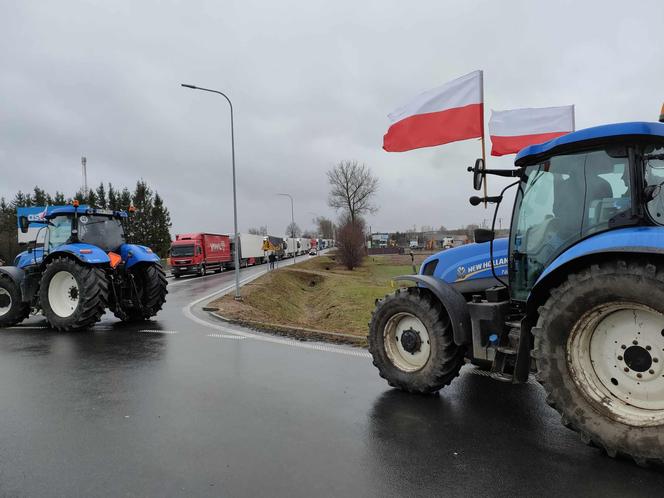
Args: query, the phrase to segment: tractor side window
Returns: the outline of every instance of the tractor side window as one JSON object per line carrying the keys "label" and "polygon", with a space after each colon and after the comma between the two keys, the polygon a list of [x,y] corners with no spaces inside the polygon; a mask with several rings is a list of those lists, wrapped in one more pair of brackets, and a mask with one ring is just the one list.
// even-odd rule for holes
{"label": "tractor side window", "polygon": [[49,225],[48,244],[49,251],[68,242],[71,236],[72,220],[70,217],[60,216],[51,220],[52,225]]}
{"label": "tractor side window", "polygon": [[645,177],[646,185],[654,187],[652,198],[647,204],[647,209],[650,216],[657,224],[664,224],[664,148],[659,148],[645,154]]}
{"label": "tractor side window", "polygon": [[604,150],[591,152],[587,154],[584,161],[585,189],[585,199],[584,218],[582,230],[582,236],[608,229],[610,221],[623,213],[628,212],[631,208],[631,198],[628,159],[624,157],[613,157]]}

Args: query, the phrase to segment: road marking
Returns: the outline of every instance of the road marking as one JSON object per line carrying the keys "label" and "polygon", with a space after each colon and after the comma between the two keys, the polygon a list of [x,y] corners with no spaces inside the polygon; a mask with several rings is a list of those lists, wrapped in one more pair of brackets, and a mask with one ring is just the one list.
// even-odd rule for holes
{"label": "road marking", "polygon": [[208,334],[207,337],[216,338],[227,339],[245,340],[247,337],[240,336],[236,335],[220,334]]}
{"label": "road marking", "polygon": [[14,330],[18,329],[22,329],[26,330],[31,329],[49,329],[49,327],[45,326],[14,326],[10,327],[7,327],[7,329],[14,329]]}
{"label": "road marking", "polygon": [[[217,330],[223,333],[218,335],[235,335],[260,341],[290,346],[305,349],[321,351],[356,357],[367,358],[371,358],[371,355],[366,351],[356,348],[345,348],[330,346],[324,344],[299,341],[291,339],[267,335],[260,335],[240,330],[209,322],[194,315],[192,311],[193,307],[216,296],[230,292],[236,286],[233,284],[196,300],[183,307],[182,311],[185,316],[191,320],[203,326]],[[265,270],[240,281],[240,285],[242,285],[256,279],[269,271]]]}
{"label": "road marking", "polygon": [[176,334],[179,332],[175,331],[166,330],[150,329],[144,329],[142,330],[138,330],[138,332],[145,333],[150,333],[169,334]]}

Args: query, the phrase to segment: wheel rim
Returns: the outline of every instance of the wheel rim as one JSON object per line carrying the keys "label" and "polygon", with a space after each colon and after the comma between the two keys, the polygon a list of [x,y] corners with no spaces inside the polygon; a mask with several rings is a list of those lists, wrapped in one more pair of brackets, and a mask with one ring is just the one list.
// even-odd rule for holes
{"label": "wheel rim", "polygon": [[5,288],[0,288],[0,317],[6,315],[11,309],[12,303],[12,299],[10,294]]}
{"label": "wheel rim", "polygon": [[51,310],[59,317],[64,318],[71,316],[75,311],[78,305],[80,296],[79,291],[79,287],[75,278],[69,271],[59,271],[54,275],[50,281],[48,291],[48,299]]}
{"label": "wheel rim", "polygon": [[422,369],[427,363],[430,356],[430,338],[427,329],[419,319],[410,313],[403,312],[393,315],[388,321],[384,329],[384,341],[386,354],[394,366],[405,372],[412,372]]}
{"label": "wheel rim", "polygon": [[588,312],[575,324],[568,339],[567,360],[575,383],[588,399],[596,403],[602,411],[607,411],[612,418],[632,426],[646,426],[659,425],[664,422],[664,314],[644,305],[633,303],[615,302],[599,306]]}

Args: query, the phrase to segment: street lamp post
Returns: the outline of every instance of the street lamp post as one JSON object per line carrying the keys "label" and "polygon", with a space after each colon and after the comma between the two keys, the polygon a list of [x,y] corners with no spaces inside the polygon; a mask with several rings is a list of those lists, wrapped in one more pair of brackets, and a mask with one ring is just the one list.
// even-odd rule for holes
{"label": "street lamp post", "polygon": [[[277,195],[290,197],[289,198],[291,203],[291,235],[293,239],[295,239],[295,235],[294,228],[295,230],[294,215],[294,205],[293,198],[290,194],[286,193],[281,193],[277,194]],[[296,258],[297,248],[296,246],[295,249],[293,253],[293,257],[294,259],[293,264],[297,263],[296,262]]]}
{"label": "street lamp post", "polygon": [[241,300],[239,275],[240,271],[239,262],[239,237],[237,221],[236,179],[235,158],[234,131],[234,118],[232,102],[227,95],[220,91],[195,86],[187,84],[181,84],[182,87],[214,93],[218,94],[225,98],[230,107],[231,140],[232,152],[232,173],[233,195],[234,229],[234,246],[235,244],[234,255],[235,283],[235,300]]}

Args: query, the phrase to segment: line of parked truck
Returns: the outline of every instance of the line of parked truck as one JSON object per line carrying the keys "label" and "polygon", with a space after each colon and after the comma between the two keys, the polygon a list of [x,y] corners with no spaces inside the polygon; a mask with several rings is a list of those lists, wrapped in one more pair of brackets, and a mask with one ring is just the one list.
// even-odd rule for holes
{"label": "line of parked truck", "polygon": [[[209,271],[220,272],[226,269],[234,269],[234,260],[235,242],[233,236],[226,234],[200,233],[177,234],[170,248],[169,262],[173,276],[177,278],[186,274],[206,275]],[[267,263],[270,255],[274,255],[278,260],[306,254],[316,254],[318,250],[329,248],[333,246],[333,240],[329,239],[281,237],[241,233],[239,237],[239,259],[240,267],[244,267]]]}

